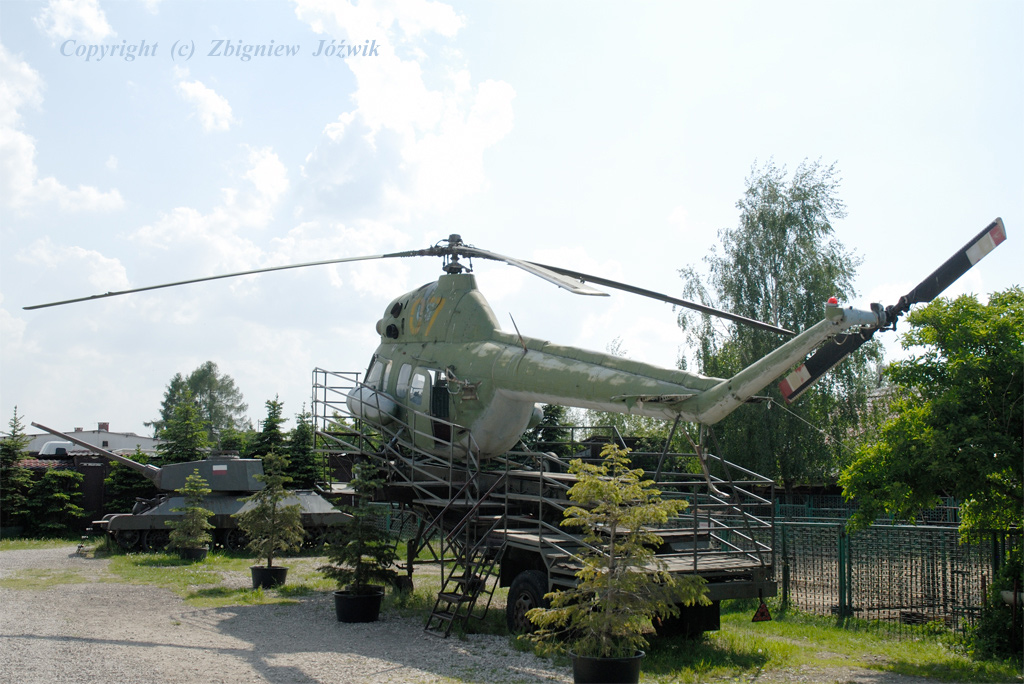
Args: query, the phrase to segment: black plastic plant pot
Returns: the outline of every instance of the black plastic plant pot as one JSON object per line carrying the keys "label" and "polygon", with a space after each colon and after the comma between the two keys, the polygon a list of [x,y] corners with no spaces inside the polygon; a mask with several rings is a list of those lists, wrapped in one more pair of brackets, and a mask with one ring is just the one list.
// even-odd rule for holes
{"label": "black plastic plant pot", "polygon": [[633,657],[613,658],[580,656],[570,651],[573,667],[573,680],[575,684],[637,684],[639,680],[641,662],[645,655],[645,651],[637,651]]}
{"label": "black plastic plant pot", "polygon": [[270,567],[262,566],[251,566],[252,582],[253,589],[262,588],[266,589],[280,586],[285,584],[288,568],[277,566]]}
{"label": "black plastic plant pot", "polygon": [[378,620],[384,593],[384,587],[371,587],[374,593],[366,594],[356,594],[347,590],[334,591],[334,597],[337,620],[341,622],[350,623],[373,622]]}
{"label": "black plastic plant pot", "polygon": [[179,548],[178,551],[179,556],[184,560],[193,561],[203,561],[207,557],[208,551],[208,547],[191,547],[187,548]]}

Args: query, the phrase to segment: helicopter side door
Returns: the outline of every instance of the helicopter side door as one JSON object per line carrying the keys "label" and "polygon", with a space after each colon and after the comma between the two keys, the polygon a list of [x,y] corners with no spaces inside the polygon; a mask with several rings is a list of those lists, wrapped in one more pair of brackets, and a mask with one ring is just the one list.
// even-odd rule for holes
{"label": "helicopter side door", "polygon": [[430,404],[430,415],[436,420],[432,420],[432,432],[437,446],[450,445],[451,437],[450,410],[450,397],[447,384],[447,374],[443,371],[430,370],[430,375],[432,376]]}
{"label": "helicopter side door", "polygon": [[448,422],[450,415],[450,397],[447,387],[447,378],[445,373],[434,369],[414,368],[407,363],[399,369],[396,387],[396,393],[399,398],[404,400],[409,411],[408,422],[413,432],[413,442],[420,448],[430,450],[447,445],[451,438],[451,430]]}

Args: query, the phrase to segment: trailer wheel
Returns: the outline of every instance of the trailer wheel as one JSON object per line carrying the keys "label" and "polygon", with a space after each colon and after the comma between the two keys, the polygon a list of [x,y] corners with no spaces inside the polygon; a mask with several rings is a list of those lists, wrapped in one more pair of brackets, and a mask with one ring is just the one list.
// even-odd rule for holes
{"label": "trailer wheel", "polygon": [[526,570],[521,572],[514,578],[508,594],[506,612],[507,627],[510,632],[516,634],[528,633],[536,630],[536,627],[525,614],[531,609],[541,607],[548,607],[549,603],[544,597],[547,592],[547,578],[543,572],[536,570]]}
{"label": "trailer wheel", "polygon": [[309,549],[321,551],[326,543],[328,531],[323,527],[309,527],[304,530],[304,538],[303,547]]}
{"label": "trailer wheel", "polygon": [[239,528],[231,528],[224,531],[223,536],[223,545],[225,549],[232,551],[241,550],[247,545],[248,541],[244,533]]}

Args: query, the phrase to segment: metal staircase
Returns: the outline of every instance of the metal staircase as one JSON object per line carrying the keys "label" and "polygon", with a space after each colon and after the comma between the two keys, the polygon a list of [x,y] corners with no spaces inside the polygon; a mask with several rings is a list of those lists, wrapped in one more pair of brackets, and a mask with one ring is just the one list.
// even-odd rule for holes
{"label": "metal staircase", "polygon": [[457,624],[465,632],[470,619],[483,620],[490,606],[497,583],[497,569],[504,548],[504,544],[494,543],[489,534],[473,543],[468,531],[464,539],[454,543],[450,546],[458,552],[447,573],[442,565],[442,585],[424,628],[427,633],[446,638]]}
{"label": "metal staircase", "polygon": [[[466,631],[470,620],[485,618],[498,585],[507,586],[524,571],[543,571],[550,591],[575,586],[582,555],[592,550],[582,537],[561,528],[575,476],[566,472],[567,458],[525,449],[479,463],[470,433],[448,422],[446,430],[436,428],[440,418],[410,410],[386,426],[367,426],[347,410],[345,398],[354,388],[363,387],[358,373],[337,373],[314,369],[313,419],[323,449],[337,473],[346,473],[344,463],[370,458],[386,472],[384,499],[401,508],[403,524],[416,529],[406,536],[409,585],[416,564],[439,563],[442,583],[425,625],[426,632],[447,638],[453,629]],[[694,574],[706,578],[711,601],[774,595],[771,499],[753,492],[752,487],[772,487],[772,481],[708,454],[667,454],[667,448],[661,453],[634,453],[636,458],[646,458],[655,483],[665,496],[687,500],[688,509],[656,532],[660,538],[659,557],[673,574]],[[609,436],[594,438],[591,427],[586,442],[570,434],[565,441],[593,459],[604,442],[624,443],[613,427]],[[667,456],[701,458],[701,469],[662,471]],[[345,495],[345,483],[324,484],[325,493]],[[467,441],[457,446],[446,436],[460,432]],[[424,442],[434,445],[431,453],[416,446]]]}

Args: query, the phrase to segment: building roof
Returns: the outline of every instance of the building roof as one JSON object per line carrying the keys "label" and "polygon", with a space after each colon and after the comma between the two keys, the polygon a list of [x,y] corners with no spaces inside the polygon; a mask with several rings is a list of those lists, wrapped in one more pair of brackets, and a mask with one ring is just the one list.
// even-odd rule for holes
{"label": "building roof", "polygon": [[38,459],[34,458],[21,460],[18,465],[25,468],[35,470],[62,469],[74,469],[74,462],[71,458],[63,459]]}

